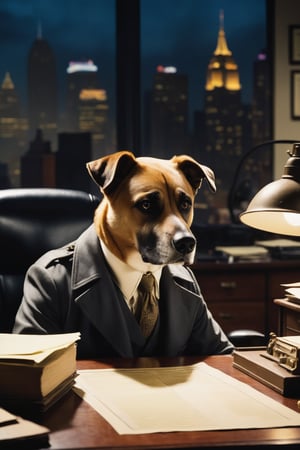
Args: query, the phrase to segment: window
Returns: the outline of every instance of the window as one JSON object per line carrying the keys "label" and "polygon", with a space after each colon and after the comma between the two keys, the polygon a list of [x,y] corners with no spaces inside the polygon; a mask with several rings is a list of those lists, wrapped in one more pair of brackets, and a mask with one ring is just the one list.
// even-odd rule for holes
{"label": "window", "polygon": [[[1,37],[0,42],[1,57],[0,66],[0,187],[68,187],[89,190],[89,178],[81,176],[82,184],[75,186],[69,177],[68,171],[72,171],[71,166],[77,162],[84,162],[115,150],[115,2],[111,0],[69,0],[46,2],[35,0],[3,0],[0,4],[1,23],[0,28]],[[64,163],[68,160],[68,170],[57,166],[58,162]],[[49,166],[49,171],[41,169],[46,166]],[[57,170],[50,170],[55,165]],[[85,165],[80,170],[85,171]]]}
{"label": "window", "polygon": [[[23,186],[52,186],[91,190],[90,180],[79,172],[85,171],[85,162],[122,148],[128,148],[137,154],[146,154],[167,158],[180,153],[188,153],[200,162],[209,165],[216,174],[217,194],[212,194],[207,187],[201,189],[194,220],[204,223],[227,223],[231,220],[227,207],[228,193],[238,161],[248,149],[271,139],[270,88],[270,59],[266,49],[266,3],[261,0],[227,0],[223,5],[217,0],[206,2],[194,0],[69,0],[46,2],[35,0],[1,0],[0,5],[1,24],[0,97],[0,188]],[[253,192],[272,178],[271,148],[257,154],[246,165],[236,200],[238,205],[247,201]],[[78,177],[69,177],[70,161],[78,171]],[[45,164],[50,167],[48,175]]]}
{"label": "window", "polygon": [[[202,198],[196,210],[196,220],[209,223],[231,222],[227,207],[227,198],[236,166],[242,155],[251,147],[271,139],[270,118],[270,63],[266,48],[266,3],[260,0],[248,1],[229,0],[223,3],[216,0],[208,1],[141,0],[141,61],[143,113],[146,118],[143,136],[143,152],[168,158],[179,153],[188,153],[200,162],[209,165],[216,173],[217,193],[213,194],[204,187],[199,194]],[[255,155],[255,167],[259,166],[260,174],[259,183],[270,181],[272,174],[272,165],[270,149]],[[256,187],[247,185],[250,191],[242,193],[247,196],[238,200],[244,202]],[[249,179],[254,166],[242,175]],[[171,94],[164,96],[165,91]]]}

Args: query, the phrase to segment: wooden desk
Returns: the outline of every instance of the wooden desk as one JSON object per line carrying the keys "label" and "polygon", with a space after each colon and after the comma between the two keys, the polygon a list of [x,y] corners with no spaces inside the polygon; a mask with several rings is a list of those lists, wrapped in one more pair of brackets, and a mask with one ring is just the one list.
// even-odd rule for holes
{"label": "wooden desk", "polygon": [[[118,435],[110,425],[94,410],[71,391],[67,396],[58,403],[38,421],[50,428],[50,450],[77,449],[85,450],[100,449],[124,449],[147,450],[172,448],[179,449],[197,448],[203,450],[212,449],[240,450],[250,448],[286,450],[300,448],[300,428],[288,428],[249,430],[190,432],[161,433],[137,435]],[[279,394],[232,367],[232,356],[213,356],[205,358],[179,358],[160,361],[160,365],[177,365],[192,364],[203,360],[208,364],[250,385],[283,404],[292,408],[297,411],[296,400],[284,398]],[[145,358],[134,360],[119,360],[102,362],[82,361],[78,362],[78,368],[83,369],[117,367],[142,367],[151,366],[153,360]]]}

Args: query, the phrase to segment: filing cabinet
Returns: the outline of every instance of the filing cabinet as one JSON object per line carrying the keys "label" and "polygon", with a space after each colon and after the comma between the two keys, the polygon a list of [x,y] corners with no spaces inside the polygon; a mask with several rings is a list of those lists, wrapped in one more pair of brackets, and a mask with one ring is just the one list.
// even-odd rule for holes
{"label": "filing cabinet", "polygon": [[226,333],[239,329],[249,329],[258,331],[268,335],[271,330],[279,334],[279,311],[273,300],[284,296],[284,288],[280,284],[300,281],[300,261],[275,260],[268,262],[242,262],[238,263],[212,262],[198,262],[191,267],[198,281],[205,300],[210,310]]}

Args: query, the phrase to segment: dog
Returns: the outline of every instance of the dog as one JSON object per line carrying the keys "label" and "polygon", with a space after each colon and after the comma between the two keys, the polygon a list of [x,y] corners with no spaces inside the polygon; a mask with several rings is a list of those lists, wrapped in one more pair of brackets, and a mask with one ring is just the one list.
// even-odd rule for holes
{"label": "dog", "polygon": [[146,272],[153,270],[153,266],[173,264],[193,264],[196,247],[196,240],[190,228],[193,220],[194,208],[194,199],[204,179],[206,179],[212,192],[216,192],[215,177],[213,171],[207,166],[200,164],[191,157],[186,155],[175,156],[169,160],[146,157],[136,157],[130,151],[121,151],[87,163],[87,169],[90,175],[102,192],[103,197],[95,213],[94,221],[98,235],[111,252],[128,265],[137,270]]}
{"label": "dog", "polygon": [[[17,314],[14,329],[15,333],[54,334],[78,331],[82,335],[77,347],[77,359],[91,359],[116,356],[120,357],[200,355],[231,353],[234,348],[208,309],[195,276],[187,266],[193,262],[196,248],[196,240],[190,228],[192,223],[194,198],[204,178],[212,190],[216,189],[213,171],[187,155],[175,156],[169,160],[146,157],[135,157],[132,152],[122,151],[88,163],[87,168],[94,181],[98,184],[103,196],[94,214],[94,221],[74,242],[48,252],[29,268],[24,284],[24,296]],[[144,279],[153,282],[150,292],[144,292],[145,298],[140,302]],[[149,320],[146,333],[140,323],[141,315]]]}

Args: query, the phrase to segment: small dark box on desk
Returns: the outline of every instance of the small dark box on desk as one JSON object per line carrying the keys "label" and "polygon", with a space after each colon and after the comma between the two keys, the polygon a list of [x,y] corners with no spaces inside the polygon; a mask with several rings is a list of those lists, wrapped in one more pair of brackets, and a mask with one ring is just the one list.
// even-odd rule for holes
{"label": "small dark box on desk", "polygon": [[300,375],[296,375],[291,373],[279,365],[276,361],[270,360],[267,351],[263,350],[242,350],[233,352],[233,366],[267,386],[287,397],[299,397],[300,393]]}

